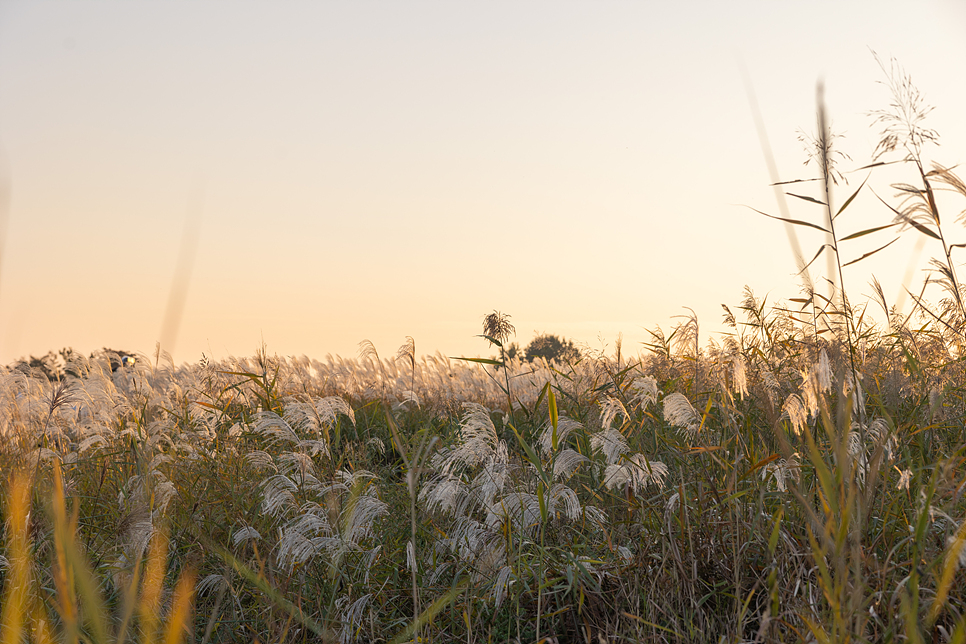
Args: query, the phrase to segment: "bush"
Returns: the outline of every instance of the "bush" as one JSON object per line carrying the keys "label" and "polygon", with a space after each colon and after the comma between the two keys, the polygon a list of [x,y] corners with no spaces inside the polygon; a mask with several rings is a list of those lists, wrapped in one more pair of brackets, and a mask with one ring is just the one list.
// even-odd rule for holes
{"label": "bush", "polygon": [[525,349],[525,357],[528,362],[541,358],[562,363],[568,363],[576,361],[580,356],[580,352],[571,340],[562,338],[552,334],[540,334],[533,339]]}

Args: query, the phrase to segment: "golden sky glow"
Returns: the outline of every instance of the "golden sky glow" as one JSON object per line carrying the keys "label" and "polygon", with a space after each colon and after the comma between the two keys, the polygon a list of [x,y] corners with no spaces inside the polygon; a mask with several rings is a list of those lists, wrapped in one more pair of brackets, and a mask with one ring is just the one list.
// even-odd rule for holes
{"label": "golden sky glow", "polygon": [[[966,6],[959,2],[457,3],[42,3],[0,2],[0,176],[9,194],[0,254],[0,363],[70,345],[84,352],[103,347],[151,352],[160,336],[190,212],[198,213],[197,245],[174,349],[176,361],[250,353],[263,341],[278,354],[353,354],[360,339],[371,339],[385,355],[413,335],[418,353],[488,354],[479,334],[482,316],[496,308],[511,315],[523,345],[538,331],[560,333],[599,350],[623,332],[627,349],[637,351],[650,329],[694,308],[705,329],[719,329],[721,303],[738,303],[744,284],[773,299],[797,296],[794,261],[782,226],[741,206],[777,211],[739,69],[742,60],[753,83],[783,180],[810,175],[796,130],[814,130],[816,81],[823,77],[833,125],[857,167],[868,161],[877,139],[866,112],[887,106],[888,96],[870,49],[898,59],[935,108],[929,123],[943,139],[928,157],[952,166],[966,156]],[[873,272],[896,298],[914,245],[911,237],[845,274],[862,295]],[[869,192],[849,212],[848,230],[890,221],[889,215]],[[802,247],[810,255],[822,240],[802,234]],[[795,216],[817,219],[821,214],[793,203]],[[875,177],[887,197],[890,174]]]}

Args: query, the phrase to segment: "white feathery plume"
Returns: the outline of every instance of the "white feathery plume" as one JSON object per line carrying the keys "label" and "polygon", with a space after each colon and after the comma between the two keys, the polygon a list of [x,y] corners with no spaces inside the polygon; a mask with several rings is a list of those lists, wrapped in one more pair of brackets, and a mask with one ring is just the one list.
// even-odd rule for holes
{"label": "white feathery plume", "polygon": [[369,605],[373,594],[366,594],[361,597],[351,604],[342,612],[340,620],[342,624],[339,634],[340,644],[350,644],[350,642],[357,641],[358,636],[363,626],[364,614]]}
{"label": "white feathery plume", "polygon": [[616,464],[619,460],[621,455],[628,451],[629,447],[625,437],[617,429],[609,428],[591,435],[591,446],[594,451],[599,451],[603,452],[605,459],[608,464]]}
{"label": "white feathery plume", "polygon": [[[853,372],[849,371],[844,378],[843,387],[843,396],[852,393],[853,413],[860,416],[865,416],[865,407],[864,394],[861,383],[862,379],[862,373],[857,374],[857,379],[853,377]],[[853,382],[855,385],[853,388]]]}
{"label": "white feathery plume", "polygon": [[820,410],[820,404],[819,397],[821,393],[819,386],[815,377],[815,369],[805,372],[804,370],[801,374],[803,381],[800,391],[802,395],[803,401],[808,412],[808,416],[812,418],[816,417]]}
{"label": "white feathery plume", "polygon": [[324,550],[327,544],[332,539],[313,539],[296,530],[284,530],[277,546],[278,550],[277,561],[280,566],[288,566],[291,570],[294,566],[304,564]]}
{"label": "white feathery plume", "polygon": [[413,391],[406,389],[401,392],[399,401],[393,405],[393,410],[398,410],[409,409],[414,406],[418,408],[421,405],[418,397]]}
{"label": "white feathery plume", "polygon": [[174,486],[164,475],[159,472],[153,472],[154,476],[157,480],[154,484],[154,510],[159,514],[163,514],[168,504],[177,492]]}
{"label": "white feathery plume", "polygon": [[802,435],[808,419],[808,412],[801,397],[793,393],[788,396],[783,406],[783,412],[789,419],[792,425],[793,431],[796,435]]}
{"label": "white feathery plume", "polygon": [[261,483],[263,497],[262,504],[263,512],[272,516],[277,517],[287,508],[296,506],[295,493],[298,489],[297,485],[286,476],[280,474],[272,476]]}
{"label": "white feathery plume", "polygon": [[635,494],[642,488],[652,482],[663,488],[665,478],[668,472],[668,468],[662,461],[648,460],[644,454],[638,453],[625,459],[623,463],[610,465],[605,469],[604,483],[608,490],[618,486],[628,486]]}
{"label": "white feathery plume", "polygon": [[469,488],[461,479],[449,474],[444,474],[427,482],[419,493],[418,500],[423,507],[430,512],[442,511],[452,514],[460,514],[469,493]]}
{"label": "white feathery plume", "polygon": [[241,542],[249,540],[257,540],[261,539],[261,535],[253,527],[247,526],[243,526],[243,527],[235,531],[232,537],[232,542],[233,546],[238,546]]}
{"label": "white feathery plume", "polygon": [[833,376],[828,355],[824,348],[820,352],[819,361],[812,367],[815,374],[816,384],[819,390],[824,393],[830,391],[832,387]]}
{"label": "white feathery plume", "polygon": [[748,395],[748,390],[746,370],[746,365],[743,357],[739,354],[735,354],[732,359],[732,369],[733,391],[741,397],[745,399]]}
{"label": "white feathery plume", "polygon": [[406,547],[406,553],[407,567],[410,572],[417,570],[417,564],[415,552],[415,548],[412,540],[408,540]]}
{"label": "white feathery plume", "polygon": [[[577,429],[581,429],[583,425],[577,421],[565,416],[558,417],[557,432],[557,443],[558,447],[563,444],[567,437]],[[544,454],[551,454],[553,447],[553,428],[552,423],[547,422],[539,438],[539,444]]]}
{"label": "white feathery plume", "polygon": [[782,386],[773,372],[766,366],[762,366],[760,372],[765,391],[771,404],[774,404],[776,395],[781,391]]}
{"label": "white feathery plume", "polygon": [[310,502],[303,505],[300,509],[301,513],[286,524],[285,529],[298,532],[303,535],[329,535],[333,532],[328,519],[326,508],[314,502]]}
{"label": "white feathery plume", "polygon": [[616,417],[621,414],[624,418],[625,422],[631,418],[627,411],[619,400],[610,396],[606,396],[603,401],[599,403],[601,408],[601,426],[604,430],[609,429]]}
{"label": "white feathery plume", "polygon": [[274,412],[270,411],[262,411],[255,414],[255,420],[254,431],[267,437],[271,445],[281,442],[298,443],[299,437],[294,430],[284,419]]}
{"label": "white feathery plume", "polygon": [[309,455],[313,457],[321,454],[327,457],[329,456],[328,446],[323,438],[317,439],[300,440],[296,445],[296,448],[303,451],[307,451]]}
{"label": "white feathery plume", "polygon": [[895,469],[900,473],[899,479],[897,483],[897,489],[900,490],[904,489],[908,491],[912,475],[912,471],[908,469],[900,470],[896,466]]}
{"label": "white feathery plume", "polygon": [[381,546],[377,546],[369,551],[366,555],[363,566],[365,571],[364,584],[369,584],[369,578],[372,567],[378,556],[381,550]]}
{"label": "white feathery plume", "polygon": [[779,492],[785,492],[787,489],[786,481],[791,480],[800,481],[799,473],[800,469],[799,456],[797,452],[787,459],[781,459],[767,464],[761,471],[761,478],[764,480],[770,477],[775,481],[777,488]]}
{"label": "white feathery plume", "polygon": [[433,567],[426,583],[427,587],[437,587],[439,584],[441,579],[447,572],[453,568],[453,562],[447,561],[437,560],[436,565]]}
{"label": "white feathery plume", "polygon": [[210,574],[199,581],[196,586],[196,593],[200,596],[206,595],[215,590],[223,587],[227,587],[228,581],[222,574]]}
{"label": "white feathery plume", "polygon": [[894,458],[894,450],[896,446],[895,439],[887,421],[882,418],[875,418],[869,425],[867,429],[867,438],[869,438],[875,443],[881,443],[883,448],[883,453],[886,460],[891,462]]}
{"label": "white feathery plume", "polygon": [[78,444],[77,453],[82,454],[89,449],[96,446],[99,447],[107,447],[109,444],[107,440],[101,434],[94,434],[86,438]]}
{"label": "white feathery plume", "polygon": [[575,491],[564,484],[558,483],[551,487],[547,496],[547,504],[548,514],[554,518],[561,513],[567,518],[571,520],[579,519],[582,513],[579,500]]}
{"label": "white feathery plume", "polygon": [[369,482],[378,481],[378,476],[371,471],[360,469],[353,472],[344,469],[340,469],[335,472],[336,479],[344,484],[348,487],[355,485],[362,485],[366,486],[364,493],[369,494],[375,490],[368,486]]}
{"label": "white feathery plume", "polygon": [[665,397],[663,401],[664,413],[664,417],[667,422],[674,426],[681,427],[686,427],[701,422],[696,411],[685,395],[675,392]]}
{"label": "white feathery plume", "polygon": [[486,507],[493,505],[496,496],[503,493],[506,484],[510,478],[510,468],[505,461],[494,459],[484,465],[484,466],[472,481],[472,487],[479,501]]}
{"label": "white feathery plume", "polygon": [[297,452],[284,452],[278,458],[279,470],[284,474],[291,477],[294,473],[298,473],[300,479],[303,481],[308,474],[314,476],[315,470],[314,464],[308,454]]}
{"label": "white feathery plume", "polygon": [[487,524],[493,529],[498,529],[505,521],[509,520],[515,530],[527,532],[531,531],[540,524],[541,517],[539,500],[537,495],[525,492],[511,492],[503,497],[500,501],[488,509]]}
{"label": "white feathery plume", "polygon": [[590,460],[586,457],[573,450],[568,448],[561,451],[554,460],[552,476],[554,480],[566,479],[570,478],[580,465]]}
{"label": "white feathery plume", "polygon": [[508,593],[509,587],[513,573],[511,566],[503,566],[497,575],[493,586],[492,593],[495,605],[495,611],[499,609]]}
{"label": "white feathery plume", "polygon": [[667,422],[672,425],[684,429],[684,434],[688,439],[692,439],[700,427],[700,417],[688,399],[682,393],[672,393],[664,398],[663,402],[664,410],[664,417]]}
{"label": "white feathery plume", "polygon": [[163,453],[159,453],[153,457],[147,467],[148,471],[155,470],[160,464],[174,462],[174,459],[170,455]]}
{"label": "white feathery plume", "polygon": [[631,400],[639,405],[643,411],[649,405],[654,405],[657,403],[659,392],[658,384],[655,378],[651,376],[640,376],[635,378],[630,387]]}
{"label": "white feathery plume", "polygon": [[373,525],[376,519],[389,513],[388,505],[377,498],[366,494],[361,494],[348,503],[340,518],[341,536],[347,547],[355,548],[359,547],[359,543],[365,538],[374,536]]}
{"label": "white feathery plume", "polygon": [[245,458],[249,465],[256,469],[265,469],[267,468],[277,472],[278,470],[271,455],[264,451],[260,450],[254,450],[246,455]]}
{"label": "white feathery plume", "polygon": [[492,457],[496,454],[500,442],[488,410],[480,404],[474,403],[463,403],[465,411],[459,435],[460,441],[458,445],[446,453],[439,465],[440,470],[448,472],[459,466],[468,467],[473,467]]}

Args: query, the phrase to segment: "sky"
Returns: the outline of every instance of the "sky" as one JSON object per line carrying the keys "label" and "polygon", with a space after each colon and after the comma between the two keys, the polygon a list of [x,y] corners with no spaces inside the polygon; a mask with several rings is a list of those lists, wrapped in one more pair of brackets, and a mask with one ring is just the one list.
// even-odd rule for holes
{"label": "sky", "polygon": [[[694,310],[705,338],[723,328],[721,304],[738,305],[746,285],[772,302],[799,296],[800,282],[785,226],[750,209],[780,214],[742,73],[749,79],[781,180],[816,176],[798,135],[816,131],[816,84],[821,81],[838,148],[849,155],[843,170],[868,164],[879,138],[868,112],[888,107],[890,96],[877,60],[895,58],[934,108],[926,123],[942,137],[924,156],[949,166],[966,161],[966,2],[800,2],[48,2],[0,0],[0,364],[68,346],[86,353],[102,347],[152,354],[159,340],[178,362],[252,354],[262,345],[276,355],[352,356],[365,338],[387,356],[412,335],[418,354],[488,355],[493,352],[479,335],[483,316],[496,309],[511,316],[521,346],[541,331],[565,336],[592,350],[611,352],[621,333],[625,352],[639,352],[657,325],[666,330]],[[875,274],[894,304],[923,281],[925,262],[939,250],[906,234],[886,251],[844,270],[847,292],[861,303]],[[875,193],[892,202],[890,182],[913,179],[905,167],[875,171],[840,224],[845,233],[892,220]],[[792,217],[821,222],[821,209],[792,198]],[[842,253],[851,259],[893,238],[858,239]],[[839,205],[869,174],[854,171],[832,197]],[[810,257],[825,240],[801,230],[799,244]],[[955,241],[966,241],[966,230],[949,222]]]}

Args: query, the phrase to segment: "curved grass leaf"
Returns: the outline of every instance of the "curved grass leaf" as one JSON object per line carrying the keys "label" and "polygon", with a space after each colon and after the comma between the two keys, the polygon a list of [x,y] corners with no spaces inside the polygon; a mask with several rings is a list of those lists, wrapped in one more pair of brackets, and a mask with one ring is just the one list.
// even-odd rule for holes
{"label": "curved grass leaf", "polygon": [[875,250],[866,253],[860,257],[847,263],[843,265],[843,268],[850,265],[861,261],[872,255],[873,255],[886,248],[894,243],[900,239],[897,236],[896,238],[884,245]]}
{"label": "curved grass leaf", "polygon": [[824,202],[808,196],[796,194],[797,193],[786,192],[787,195],[795,197],[803,200],[809,202],[824,206],[828,205]]}
{"label": "curved grass leaf", "polygon": [[791,219],[774,216],[753,208],[750,208],[753,210],[764,216],[792,224],[797,225],[811,227],[826,233],[829,233],[830,231],[821,226],[800,220]]}
{"label": "curved grass leaf", "polygon": [[869,178],[868,175],[862,183],[852,194],[844,203],[838,210],[833,218],[834,219],[838,217],[852,202],[865,185]]}
{"label": "curved grass leaf", "polygon": [[496,360],[485,358],[477,358],[455,357],[449,357],[449,359],[458,360],[483,364],[495,365],[502,366],[504,362]]}
{"label": "curved grass leaf", "polygon": [[831,244],[823,244],[819,249],[815,255],[798,273],[802,273],[807,270],[810,265],[815,262],[822,253],[826,248],[832,248],[834,251],[835,247]]}
{"label": "curved grass leaf", "polygon": [[867,229],[851,234],[840,239],[840,241],[845,241],[857,238],[886,229],[899,225],[902,222],[894,222],[894,223],[876,227]]}

